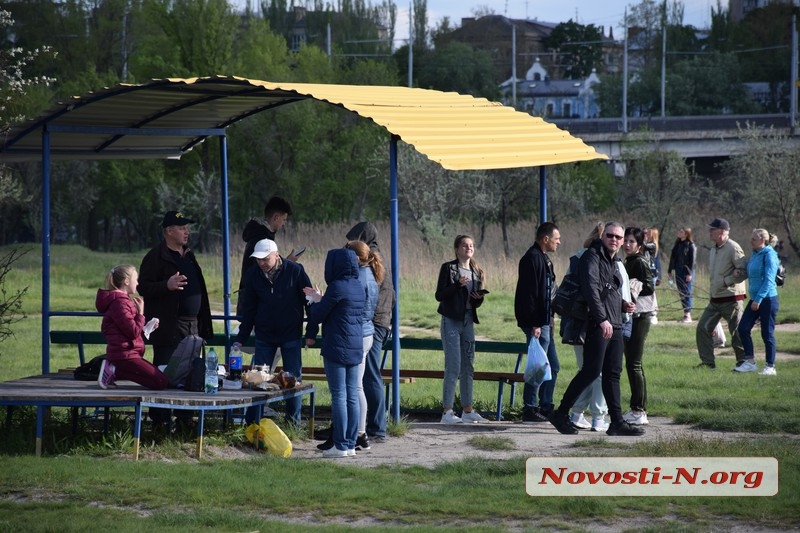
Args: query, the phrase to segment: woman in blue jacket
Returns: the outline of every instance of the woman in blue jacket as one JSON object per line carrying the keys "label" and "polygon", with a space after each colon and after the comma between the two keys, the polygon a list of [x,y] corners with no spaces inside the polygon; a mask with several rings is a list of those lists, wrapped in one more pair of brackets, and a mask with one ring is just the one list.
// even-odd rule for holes
{"label": "woman in blue jacket", "polygon": [[331,396],[332,432],[334,447],[323,451],[323,457],[338,458],[355,455],[360,410],[358,394],[359,380],[359,366],[363,359],[363,332],[362,319],[366,302],[365,290],[359,280],[359,268],[355,252],[347,248],[330,249],[325,261],[324,275],[327,286],[324,296],[318,289],[306,289],[305,293],[315,302],[309,308],[306,335],[306,346],[314,345],[318,327],[322,323],[322,345],[321,349],[327,381]]}
{"label": "woman in blue jacket", "polygon": [[751,331],[757,320],[761,321],[761,337],[764,342],[766,364],[760,375],[776,376],[775,366],[776,346],[774,333],[777,313],[779,308],[777,288],[775,279],[780,261],[774,248],[777,238],[766,230],[758,228],[753,230],[751,240],[753,252],[747,264],[747,272],[750,301],[745,308],[737,329],[745,351],[743,363],[736,367],[737,372],[748,372],[757,370],[754,353],[754,348]]}

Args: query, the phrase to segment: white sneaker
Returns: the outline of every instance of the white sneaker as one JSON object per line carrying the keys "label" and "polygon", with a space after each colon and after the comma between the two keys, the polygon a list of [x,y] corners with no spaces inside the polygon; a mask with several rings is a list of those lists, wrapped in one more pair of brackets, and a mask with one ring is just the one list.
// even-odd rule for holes
{"label": "white sneaker", "polygon": [[348,456],[348,450],[340,450],[334,447],[323,451],[323,458],[343,458]]}
{"label": "white sneaker", "polygon": [[596,432],[604,432],[609,428],[609,424],[604,417],[599,418],[593,418],[592,420],[591,431]]}
{"label": "white sneaker", "polygon": [[737,365],[733,370],[736,372],[744,373],[747,372],[757,372],[757,366],[754,360],[750,359],[740,361]]}
{"label": "white sneaker", "polygon": [[354,449],[348,449],[347,451],[346,449],[346,454],[348,457],[352,456],[356,456],[356,450]]}
{"label": "white sneaker", "polygon": [[651,325],[655,325],[658,324],[658,319],[656,314],[650,316],[650,321]]}
{"label": "white sneaker", "polygon": [[776,376],[776,371],[774,366],[765,366],[763,370],[758,375]]}
{"label": "white sneaker", "polygon": [[115,387],[115,365],[108,360],[104,359],[101,364],[101,366],[97,381],[99,385],[102,389],[107,389],[110,387]]}
{"label": "white sneaker", "polygon": [[463,423],[479,423],[488,422],[488,420],[483,417],[477,412],[474,410],[469,412],[463,412],[460,418]]}
{"label": "white sneaker", "polygon": [[462,423],[462,419],[460,417],[456,416],[452,409],[447,410],[442,416],[441,421],[442,424],[455,424]]}
{"label": "white sneaker", "polygon": [[577,427],[577,428],[586,430],[592,428],[592,424],[589,423],[585,418],[583,413],[578,413],[572,412],[570,418],[570,420],[573,426]]}
{"label": "white sneaker", "polygon": [[628,410],[623,416],[623,420],[627,422],[632,425],[645,425],[649,424],[646,413],[645,411],[638,411]]}

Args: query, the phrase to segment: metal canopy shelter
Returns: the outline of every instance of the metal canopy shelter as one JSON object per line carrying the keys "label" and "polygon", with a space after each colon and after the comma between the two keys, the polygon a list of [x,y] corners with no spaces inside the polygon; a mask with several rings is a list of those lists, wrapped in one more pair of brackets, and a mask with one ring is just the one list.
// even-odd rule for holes
{"label": "metal canopy shelter", "polygon": [[[579,139],[545,121],[494,102],[461,94],[400,87],[280,83],[221,76],[200,78],[155,80],[141,85],[123,84],[71,99],[38,118],[11,128],[0,139],[0,162],[42,161],[43,206],[42,373],[49,373],[50,197],[50,161],[74,159],[92,160],[111,159],[178,158],[211,135],[220,137],[224,295],[230,294],[227,153],[225,127],[257,113],[302,100],[316,100],[347,109],[385,128],[390,134],[390,191],[392,274],[395,288],[399,287],[397,140],[401,139],[448,170],[540,167],[541,214],[546,219],[546,165],[606,158]],[[399,294],[393,317],[393,416],[399,417]],[[224,305],[226,334],[229,330],[230,299],[226,295]]]}

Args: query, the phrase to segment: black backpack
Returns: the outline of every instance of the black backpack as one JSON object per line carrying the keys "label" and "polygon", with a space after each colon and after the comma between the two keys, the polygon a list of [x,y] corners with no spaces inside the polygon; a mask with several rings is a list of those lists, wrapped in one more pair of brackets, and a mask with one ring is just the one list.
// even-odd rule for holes
{"label": "black backpack", "polygon": [[[169,387],[174,388],[183,388],[187,390],[194,390],[189,387],[193,370],[197,360],[203,361],[205,340],[197,335],[188,335],[178,345],[169,360],[164,372],[169,381]],[[205,371],[203,362],[203,376]]]}
{"label": "black backpack", "polygon": [[76,380],[87,381],[96,381],[99,376],[102,363],[105,359],[105,355],[98,355],[87,362],[81,365],[74,370],[74,377]]}

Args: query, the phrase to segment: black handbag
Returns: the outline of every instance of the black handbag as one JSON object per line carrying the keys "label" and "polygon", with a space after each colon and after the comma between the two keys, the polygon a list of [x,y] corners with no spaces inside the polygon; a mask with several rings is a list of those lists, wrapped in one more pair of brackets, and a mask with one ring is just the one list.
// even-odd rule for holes
{"label": "black handbag", "polygon": [[555,313],[562,317],[568,316],[580,320],[586,320],[588,317],[588,308],[581,294],[580,285],[573,274],[567,273],[560,284],[552,301],[552,308]]}

